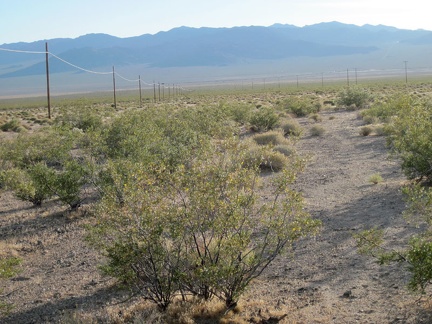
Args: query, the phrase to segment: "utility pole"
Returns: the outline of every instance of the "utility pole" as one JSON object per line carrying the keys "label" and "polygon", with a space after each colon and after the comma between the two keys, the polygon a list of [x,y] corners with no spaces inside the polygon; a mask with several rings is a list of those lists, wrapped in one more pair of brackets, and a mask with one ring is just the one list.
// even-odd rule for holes
{"label": "utility pole", "polygon": [[325,73],[321,72],[321,83],[323,88],[324,86],[324,81],[323,74]]}
{"label": "utility pole", "polygon": [[164,97],[165,83],[162,83],[162,100],[164,101],[165,98]]}
{"label": "utility pole", "polygon": [[46,71],[47,89],[47,96],[48,114],[48,118],[51,119],[51,113],[50,94],[50,88],[49,75],[49,71],[48,52],[48,45],[47,41],[45,45],[46,55]]}
{"label": "utility pole", "polygon": [[404,62],[405,68],[405,77],[406,85],[408,83],[407,72],[407,62],[409,62],[405,60]]}
{"label": "utility pole", "polygon": [[140,108],[142,108],[142,98],[141,83],[141,78],[139,74],[139,87],[140,103]]}
{"label": "utility pole", "polygon": [[112,69],[113,73],[112,71],[113,77],[113,88],[114,98],[113,96],[114,100],[114,106],[115,110],[117,108],[116,103],[116,91],[115,76],[115,70],[113,65]]}
{"label": "utility pole", "polygon": [[296,75],[297,83],[297,88],[299,88],[299,77],[300,76]]}
{"label": "utility pole", "polygon": [[349,88],[350,83],[349,85],[349,69],[347,69],[347,85]]}
{"label": "utility pole", "polygon": [[355,82],[357,86],[357,68],[355,68]]}

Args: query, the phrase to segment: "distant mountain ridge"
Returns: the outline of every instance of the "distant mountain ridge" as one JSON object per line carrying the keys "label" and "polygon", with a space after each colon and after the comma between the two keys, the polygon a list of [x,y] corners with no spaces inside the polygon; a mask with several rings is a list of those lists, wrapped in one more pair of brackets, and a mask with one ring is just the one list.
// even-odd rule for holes
{"label": "distant mountain ridge", "polygon": [[[330,22],[300,27],[278,23],[268,27],[254,26],[226,28],[203,28],[180,27],[164,32],[125,38],[121,38],[105,34],[89,34],[72,39],[62,38],[47,40],[50,52],[73,64],[86,69],[101,69],[113,66],[126,66],[143,65],[161,68],[210,66],[233,66],[237,64],[260,61],[268,61],[302,57],[314,58],[343,57],[358,55],[367,56],[400,43],[413,49],[417,46],[432,46],[432,31],[420,30],[405,30],[381,25],[375,26],[369,25],[359,26],[334,22]],[[43,55],[30,55],[0,51],[0,78],[45,74],[45,63]],[[25,51],[44,51],[46,40],[40,40],[35,42],[6,44],[0,45],[3,48]],[[76,68],[54,59],[50,59],[50,73],[74,71]]]}

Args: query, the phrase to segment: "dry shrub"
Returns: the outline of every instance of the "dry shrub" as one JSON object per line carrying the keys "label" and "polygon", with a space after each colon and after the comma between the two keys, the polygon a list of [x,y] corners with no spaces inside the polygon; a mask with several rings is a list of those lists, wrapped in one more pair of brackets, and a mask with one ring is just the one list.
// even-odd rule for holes
{"label": "dry shrub", "polygon": [[223,302],[216,299],[212,299],[207,301],[197,298],[191,298],[190,300],[184,301],[178,300],[171,305],[168,309],[166,319],[168,323],[173,323],[190,324],[206,322],[213,323],[219,323],[221,319],[226,311],[226,307]]}
{"label": "dry shrub", "polygon": [[325,132],[325,128],[323,126],[319,125],[317,125],[313,126],[310,130],[311,137],[312,136],[322,136]]}
{"label": "dry shrub", "polygon": [[363,136],[367,136],[369,135],[373,132],[373,128],[369,126],[363,126],[365,127],[361,127],[359,134]]}

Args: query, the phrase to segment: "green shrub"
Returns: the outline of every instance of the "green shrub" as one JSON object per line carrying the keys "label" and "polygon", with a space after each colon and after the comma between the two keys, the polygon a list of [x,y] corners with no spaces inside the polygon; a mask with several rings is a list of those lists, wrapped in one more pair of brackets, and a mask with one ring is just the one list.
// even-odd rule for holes
{"label": "green shrub", "polygon": [[92,129],[96,129],[102,127],[103,123],[102,118],[97,112],[93,111],[89,108],[80,108],[74,107],[71,109],[63,109],[62,113],[55,119],[55,122],[62,126],[66,127],[70,129],[80,129],[85,132]]}
{"label": "green shrub", "polygon": [[254,107],[250,105],[243,104],[239,104],[237,105],[225,105],[221,106],[221,108],[227,110],[227,114],[236,122],[242,124],[247,124],[250,120]]}
{"label": "green shrub", "polygon": [[256,111],[252,113],[250,120],[251,127],[256,131],[263,131],[270,130],[274,128],[275,128],[279,121],[279,116],[275,111],[274,109],[266,107],[262,107]]}
{"label": "green shrub", "polygon": [[337,104],[351,109],[359,109],[365,107],[367,103],[371,100],[370,94],[364,89],[358,88],[360,87],[356,87],[350,86],[352,87],[347,87],[342,90],[338,93]]}
{"label": "green shrub", "polygon": [[43,201],[53,196],[57,195],[62,202],[69,205],[73,209],[79,206],[80,201],[79,196],[81,188],[86,184],[89,172],[84,163],[84,159],[73,155],[72,151],[80,135],[73,132],[55,131],[44,130],[46,131],[19,137],[3,144],[1,150],[4,167],[4,185],[15,193],[18,198],[32,203],[37,206],[41,205]]}
{"label": "green shrub", "polygon": [[321,109],[321,107],[320,103],[311,101],[310,99],[298,98],[288,98],[281,103],[281,108],[288,112],[293,114],[298,117],[302,117],[319,112]]}
{"label": "green shrub", "polygon": [[422,178],[432,180],[432,120],[430,116],[432,115],[432,103],[428,101],[418,100],[419,101],[409,100],[405,100],[403,105],[398,108],[398,115],[392,118],[386,129],[389,135],[388,142],[393,151],[397,153],[402,160],[402,168],[409,179]]}
{"label": "green shrub", "polygon": [[[0,257],[0,280],[4,279],[8,279],[14,277],[19,271],[18,267],[21,263],[21,259],[14,257]],[[1,300],[3,296],[0,296],[0,315],[6,315],[10,312],[13,307],[13,305],[6,303]],[[0,290],[0,293],[2,293],[2,290]]]}
{"label": "green shrub", "polygon": [[104,268],[105,272],[115,277],[165,310],[177,295],[194,295],[204,299],[215,297],[222,299],[228,309],[235,307],[239,298],[251,281],[260,275],[263,271],[285,247],[305,235],[315,232],[319,223],[304,213],[301,196],[288,188],[299,168],[292,167],[276,178],[270,189],[275,198],[270,204],[263,203],[257,191],[259,178],[257,169],[243,167],[242,162],[246,152],[233,142],[228,145],[210,149],[194,159],[189,167],[180,167],[170,172],[162,165],[154,166],[150,172],[149,168],[136,163],[126,170],[130,174],[123,186],[125,202],[118,204],[115,192],[107,192],[98,208],[96,226],[92,228],[91,241],[105,252],[108,262]]}
{"label": "green shrub", "polygon": [[49,187],[49,180],[47,175],[49,170],[44,163],[38,163],[26,169],[13,168],[4,172],[4,183],[6,188],[13,191],[16,197],[24,201],[28,201],[32,203],[36,206],[40,206],[46,199],[50,198],[53,194]]}
{"label": "green shrub", "polygon": [[382,122],[386,123],[390,122],[392,117],[399,115],[399,112],[404,110],[408,107],[415,103],[412,97],[405,95],[395,95],[384,101],[377,102],[373,104],[370,108],[363,110],[360,114],[365,122],[373,120],[374,124],[377,119]]}

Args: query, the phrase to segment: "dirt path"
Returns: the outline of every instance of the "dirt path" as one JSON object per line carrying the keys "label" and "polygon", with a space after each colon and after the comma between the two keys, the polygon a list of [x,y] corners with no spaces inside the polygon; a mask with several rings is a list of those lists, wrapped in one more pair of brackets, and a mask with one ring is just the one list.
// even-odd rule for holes
{"label": "dirt path", "polygon": [[[400,188],[405,179],[401,172],[399,162],[389,158],[384,137],[374,136],[359,136],[359,129],[363,122],[357,118],[357,112],[333,112],[323,114],[322,126],[328,131],[321,137],[304,136],[297,146],[301,154],[310,156],[311,160],[305,172],[299,176],[296,186],[305,196],[308,211],[323,222],[322,233],[314,239],[305,240],[296,246],[294,260],[288,264],[286,259],[275,264],[269,271],[283,274],[278,281],[278,288],[298,297],[300,301],[298,315],[299,322],[310,323],[421,323],[421,316],[415,310],[415,297],[407,293],[404,285],[408,275],[398,266],[380,267],[372,260],[357,253],[352,235],[360,230],[375,227],[386,229],[386,239],[394,246],[405,240],[415,230],[408,227],[402,216],[404,205]],[[370,184],[368,180],[373,173],[380,173],[384,181],[377,185]],[[302,120],[305,129],[312,127],[306,120]]]}
{"label": "dirt path", "polygon": [[[399,162],[388,158],[384,137],[374,136],[363,137],[359,135],[359,127],[363,124],[357,117],[357,112],[324,112],[321,124],[327,131],[322,137],[308,136],[308,129],[313,125],[306,119],[300,120],[306,132],[298,144],[299,153],[310,158],[306,171],[299,176],[296,187],[305,197],[307,211],[324,222],[322,232],[314,239],[304,239],[295,246],[294,255],[285,255],[276,260],[244,297],[246,304],[253,305],[253,300],[262,300],[254,305],[256,313],[262,312],[262,305],[279,309],[281,314],[288,314],[282,323],[430,323],[432,319],[419,312],[415,301],[417,297],[409,294],[405,288],[407,273],[396,265],[380,267],[371,258],[358,255],[352,235],[360,230],[375,227],[386,229],[386,239],[394,246],[400,245],[415,230],[406,224],[402,217],[404,206],[400,188],[405,179],[401,172]],[[0,284],[5,301],[16,305],[9,317],[0,319],[1,323],[58,323],[67,318],[67,313],[99,314],[123,297],[111,287],[112,281],[101,278],[97,268],[101,258],[85,244],[83,226],[86,218],[73,215],[63,216],[58,207],[48,205],[37,209],[16,200],[8,193],[3,193],[0,205],[0,248],[12,248],[24,259],[23,270],[19,276]],[[377,185],[369,184],[368,179],[373,173],[380,173],[385,180]]]}

